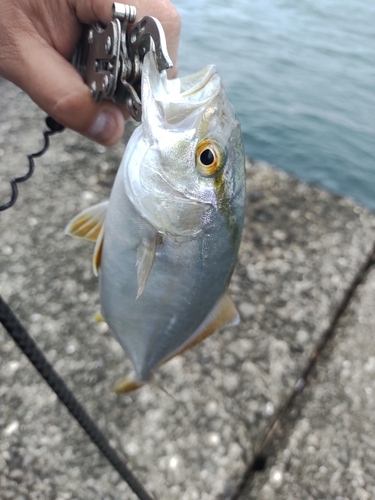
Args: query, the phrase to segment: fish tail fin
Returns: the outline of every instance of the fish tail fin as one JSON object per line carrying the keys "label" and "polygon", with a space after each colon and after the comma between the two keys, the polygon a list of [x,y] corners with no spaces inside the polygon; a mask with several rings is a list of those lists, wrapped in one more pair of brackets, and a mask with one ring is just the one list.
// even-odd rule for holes
{"label": "fish tail fin", "polygon": [[173,399],[176,403],[176,398],[164,388],[164,387],[157,383],[153,380],[149,384],[155,387],[164,393],[169,397]]}
{"label": "fish tail fin", "polygon": [[147,382],[137,380],[134,372],[131,372],[129,375],[119,381],[115,386],[114,390],[116,394],[124,394],[132,392],[147,384],[147,383],[155,387],[164,393],[175,401],[176,401],[175,397],[171,394],[163,387],[159,383],[155,382],[153,377]]}
{"label": "fish tail fin", "polygon": [[129,375],[117,382],[114,388],[114,392],[117,394],[122,394],[132,392],[136,390],[146,383],[137,380],[133,371]]}

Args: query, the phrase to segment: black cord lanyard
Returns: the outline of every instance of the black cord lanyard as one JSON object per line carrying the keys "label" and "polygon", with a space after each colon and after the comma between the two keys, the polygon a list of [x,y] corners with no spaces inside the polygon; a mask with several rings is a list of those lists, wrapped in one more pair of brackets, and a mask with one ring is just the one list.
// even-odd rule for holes
{"label": "black cord lanyard", "polygon": [[48,150],[50,143],[49,137],[64,130],[64,127],[52,118],[48,116],[46,119],[46,123],[48,130],[43,131],[44,144],[41,150],[35,153],[27,155],[29,163],[29,169],[27,173],[23,176],[16,178],[11,179],[10,182],[12,192],[10,200],[6,203],[0,206],[0,211],[3,211],[12,207],[16,202],[18,198],[18,188],[17,184],[25,181],[29,179],[33,174],[35,169],[35,165],[34,158],[40,157]]}

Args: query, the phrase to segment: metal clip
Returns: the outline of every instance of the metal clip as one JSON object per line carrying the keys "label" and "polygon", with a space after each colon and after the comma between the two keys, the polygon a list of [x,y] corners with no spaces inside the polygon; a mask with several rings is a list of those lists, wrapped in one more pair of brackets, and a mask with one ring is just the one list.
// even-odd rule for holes
{"label": "metal clip", "polygon": [[[141,87],[142,61],[145,55],[150,50],[154,52],[159,72],[174,67],[168,54],[164,31],[159,21],[152,17],[146,16],[134,24],[136,13],[135,7],[117,3],[113,3],[112,12],[113,21],[106,27],[96,23],[85,28],[79,45],[72,62],[90,88],[95,101],[99,102],[103,99],[110,99],[119,104],[125,104],[134,120],[140,121],[142,112],[141,97],[140,93]],[[129,29],[128,25],[134,25]]]}

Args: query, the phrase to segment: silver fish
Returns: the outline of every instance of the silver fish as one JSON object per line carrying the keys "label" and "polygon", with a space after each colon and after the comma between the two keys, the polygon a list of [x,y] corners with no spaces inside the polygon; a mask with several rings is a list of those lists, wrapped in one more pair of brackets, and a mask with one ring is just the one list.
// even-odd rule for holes
{"label": "silver fish", "polygon": [[94,267],[99,277],[102,316],[133,363],[134,372],[117,386],[117,392],[127,392],[152,381],[154,369],[175,355],[180,353],[221,328],[239,323],[239,316],[227,290],[236,260],[242,233],[245,197],[245,163],[240,127],[233,109],[226,96],[215,66],[209,66],[200,72],[181,79],[167,80],[165,72],[160,74],[151,51],[144,58],[142,81],[142,122],[129,139],[109,200],[86,210],[77,216],[67,227],[68,234],[95,241]]}

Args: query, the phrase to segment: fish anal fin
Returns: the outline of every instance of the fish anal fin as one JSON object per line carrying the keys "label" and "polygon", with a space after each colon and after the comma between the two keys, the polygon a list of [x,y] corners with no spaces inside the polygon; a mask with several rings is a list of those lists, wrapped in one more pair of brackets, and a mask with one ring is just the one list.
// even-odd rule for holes
{"label": "fish anal fin", "polygon": [[102,227],[98,237],[96,241],[93,258],[93,269],[95,276],[98,276],[99,269],[101,261],[102,252],[104,237],[104,228]]}
{"label": "fish anal fin", "polygon": [[91,241],[97,241],[104,224],[108,204],[107,200],[83,211],[70,221],[65,230],[65,233],[69,235],[85,239]]}
{"label": "fish anal fin", "polygon": [[225,293],[219,300],[201,325],[187,342],[183,345],[181,349],[174,353],[166,359],[161,362],[162,365],[174,357],[181,354],[190,349],[217,331],[225,327],[238,325],[239,321],[239,315],[235,305],[228,293]]}
{"label": "fish anal fin", "polygon": [[148,279],[152,269],[155,258],[157,247],[162,243],[162,237],[159,233],[155,232],[148,239],[143,239],[137,251],[137,262],[136,260],[138,289],[137,293],[136,300],[141,296],[145,288]]}
{"label": "fish anal fin", "polygon": [[95,314],[93,320],[94,318],[94,321],[98,323],[105,322],[105,320],[103,316],[100,312],[99,312]]}

